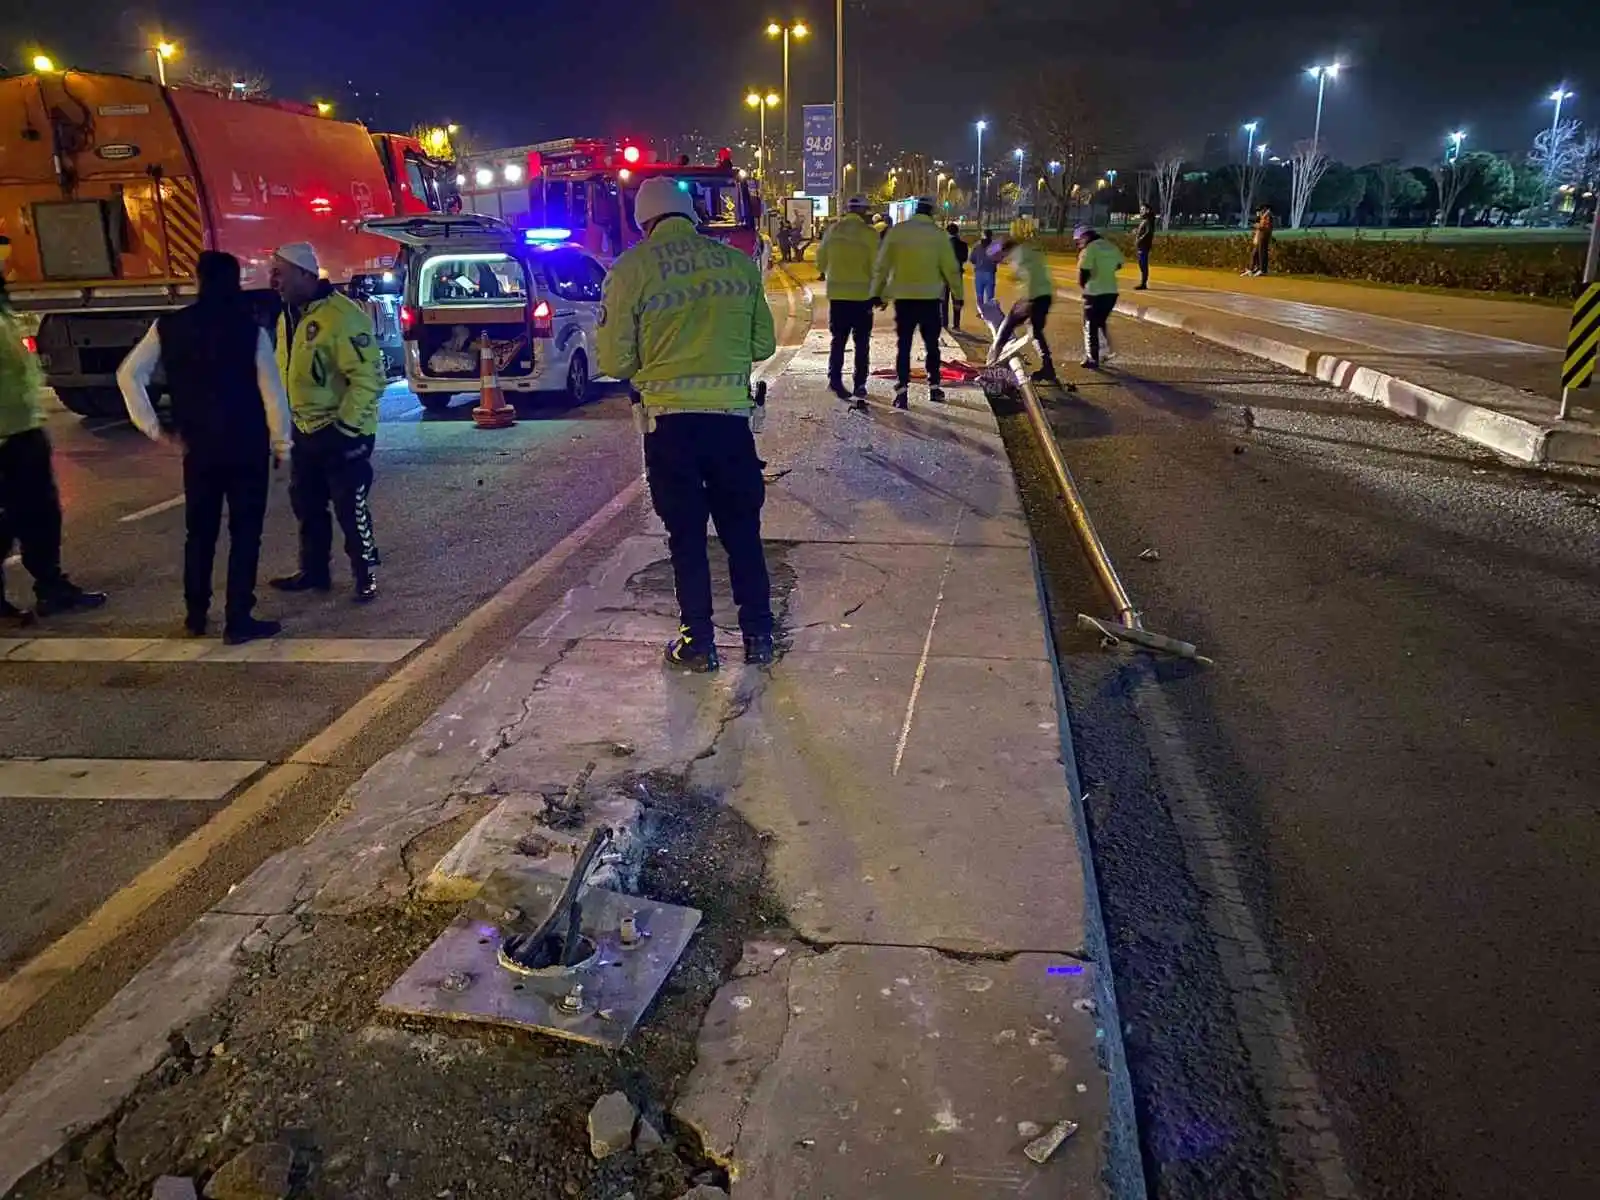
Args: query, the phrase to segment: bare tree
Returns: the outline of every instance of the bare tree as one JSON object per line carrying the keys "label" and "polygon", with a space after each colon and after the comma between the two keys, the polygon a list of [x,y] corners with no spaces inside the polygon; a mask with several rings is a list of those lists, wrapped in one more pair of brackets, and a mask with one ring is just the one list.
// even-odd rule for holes
{"label": "bare tree", "polygon": [[1163,232],[1170,230],[1172,210],[1176,196],[1178,183],[1183,162],[1183,153],[1179,150],[1173,150],[1155,162],[1155,174],[1159,197]]}
{"label": "bare tree", "polygon": [[1438,189],[1440,204],[1438,221],[1441,226],[1446,225],[1465,188],[1474,180],[1481,169],[1483,163],[1473,156],[1462,156],[1450,162],[1442,162],[1434,167],[1433,172]]}
{"label": "bare tree", "polygon": [[179,82],[192,87],[212,92],[225,97],[238,100],[263,99],[270,96],[270,81],[262,72],[225,67],[208,67],[197,65],[190,68]]}
{"label": "bare tree", "polygon": [[1291,189],[1290,224],[1293,229],[1301,229],[1309,199],[1329,167],[1330,159],[1322,151],[1320,147],[1309,142],[1297,143],[1289,160],[1291,175]]}
{"label": "bare tree", "polygon": [[1562,185],[1573,181],[1574,169],[1578,166],[1582,153],[1579,121],[1572,119],[1559,122],[1555,127],[1542,131],[1534,140],[1533,147],[1528,156],[1528,163],[1542,175],[1547,200]]}
{"label": "bare tree", "polygon": [[1240,228],[1249,229],[1252,222],[1251,215],[1255,207],[1255,200],[1266,165],[1259,158],[1253,162],[1247,161],[1242,164],[1236,164],[1227,168],[1232,173],[1238,192],[1240,203]]}
{"label": "bare tree", "polygon": [[1156,198],[1155,172],[1150,170],[1139,170],[1137,177],[1137,188],[1139,201],[1142,207],[1148,207],[1154,210]]}
{"label": "bare tree", "polygon": [[1370,168],[1380,225],[1387,228],[1390,224],[1403,186],[1400,178],[1404,173],[1397,160],[1385,160]]}
{"label": "bare tree", "polygon": [[1112,136],[1106,122],[1114,117],[1103,104],[1095,103],[1096,89],[1080,65],[1067,64],[1039,75],[1013,98],[1011,124],[1020,145],[1027,147],[1029,160],[1040,165],[1038,178],[1044,180],[1038,204],[1040,225],[1062,230],[1067,222],[1076,185],[1086,177],[1098,174],[1099,160]]}

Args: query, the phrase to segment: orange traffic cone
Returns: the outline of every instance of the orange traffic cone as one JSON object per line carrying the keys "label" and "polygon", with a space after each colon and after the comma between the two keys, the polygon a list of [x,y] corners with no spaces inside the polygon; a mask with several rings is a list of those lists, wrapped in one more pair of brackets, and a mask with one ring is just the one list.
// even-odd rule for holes
{"label": "orange traffic cone", "polygon": [[516,423],[515,410],[507,403],[499,380],[493,350],[487,333],[482,333],[479,340],[481,393],[480,404],[471,411],[476,427],[488,429],[508,428]]}

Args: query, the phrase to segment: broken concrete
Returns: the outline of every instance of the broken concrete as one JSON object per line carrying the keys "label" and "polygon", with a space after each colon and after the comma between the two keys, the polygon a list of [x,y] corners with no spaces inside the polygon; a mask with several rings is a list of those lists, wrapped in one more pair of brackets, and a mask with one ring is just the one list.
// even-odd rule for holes
{"label": "broken concrete", "polygon": [[588,1129],[591,1152],[596,1159],[603,1159],[627,1149],[632,1145],[634,1125],[637,1113],[631,1101],[621,1092],[611,1092],[601,1097],[593,1106],[588,1116]]}
{"label": "broken concrete", "polygon": [[198,1200],[198,1194],[195,1183],[190,1177],[162,1176],[154,1184],[150,1200]]}
{"label": "broken concrete", "polygon": [[250,1146],[223,1166],[209,1181],[203,1193],[208,1200],[281,1200],[289,1195],[294,1159],[293,1149],[285,1143],[275,1141]]}

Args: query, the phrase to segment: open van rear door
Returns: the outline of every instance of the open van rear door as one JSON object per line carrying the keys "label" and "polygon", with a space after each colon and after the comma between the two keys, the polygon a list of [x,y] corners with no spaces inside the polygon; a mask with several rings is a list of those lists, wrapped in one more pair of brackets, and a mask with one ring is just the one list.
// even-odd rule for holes
{"label": "open van rear door", "polygon": [[443,250],[452,244],[490,244],[510,247],[516,245],[516,233],[508,224],[493,217],[477,214],[428,214],[372,218],[361,223],[361,231],[391,239],[412,248],[433,247]]}

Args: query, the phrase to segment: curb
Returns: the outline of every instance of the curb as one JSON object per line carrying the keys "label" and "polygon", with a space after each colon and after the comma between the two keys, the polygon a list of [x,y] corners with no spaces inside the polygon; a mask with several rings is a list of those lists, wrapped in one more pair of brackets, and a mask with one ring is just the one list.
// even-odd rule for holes
{"label": "curb", "polygon": [[1175,313],[1140,302],[1118,309],[1120,315],[1182,331],[1235,351],[1271,362],[1346,391],[1396,413],[1453,434],[1521,462],[1539,465],[1600,466],[1600,436],[1561,425],[1535,422],[1429,388],[1348,359],[1231,328],[1206,318]]}

